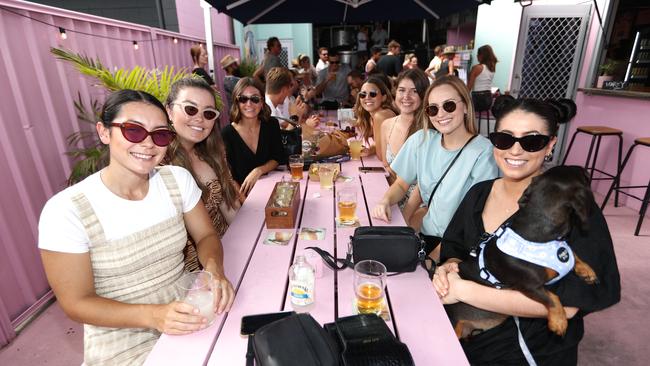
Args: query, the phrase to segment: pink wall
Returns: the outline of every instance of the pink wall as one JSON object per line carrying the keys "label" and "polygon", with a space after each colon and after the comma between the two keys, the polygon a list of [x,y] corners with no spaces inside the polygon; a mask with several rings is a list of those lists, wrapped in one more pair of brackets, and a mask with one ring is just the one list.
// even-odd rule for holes
{"label": "pink wall", "polygon": [[[136,65],[161,69],[168,65],[177,69],[191,67],[192,63],[188,51],[191,45],[205,40],[142,26],[14,0],[0,0],[0,77],[0,172],[0,208],[0,347],[15,336],[12,327],[22,320],[29,308],[48,296],[49,288],[45,278],[37,247],[37,225],[40,212],[46,200],[64,187],[72,165],[64,153],[69,149],[65,138],[73,132],[90,126],[77,121],[73,104],[79,92],[87,103],[89,98],[103,100],[104,92],[64,62],[56,61],[49,51],[50,47],[63,47],[99,60],[109,68],[130,68]],[[228,53],[238,57],[239,48],[227,45],[214,45],[216,60]],[[223,70],[215,67],[217,86],[222,86]],[[65,27],[68,36],[67,40],[60,40],[58,27]],[[132,40],[139,40],[139,51],[133,48]],[[100,38],[99,35],[120,39],[124,40]],[[52,27],[40,22],[57,25]],[[173,41],[174,37],[178,38],[177,45]]]}
{"label": "pink wall", "polygon": [[[205,30],[203,14],[203,9],[200,5],[200,0],[176,0],[177,14],[180,33],[199,38],[205,38]],[[233,33],[233,27],[231,18],[224,14],[218,13],[216,9],[212,8],[211,11],[213,41],[217,43],[230,44],[234,44]]]}
{"label": "pink wall", "polygon": [[447,29],[447,45],[465,45],[469,43],[474,38],[475,34],[476,24],[472,23],[473,24],[464,24],[459,27],[452,27]]}
{"label": "pink wall", "polygon": [[[643,137],[650,137],[650,104],[649,100],[595,95],[588,95],[579,91],[576,97],[578,112],[568,128],[566,147],[571,136],[577,127],[588,125],[604,125],[623,130],[623,157],[636,138]],[[650,177],[650,149],[641,146],[636,148],[621,178],[622,185],[646,185]],[[597,37],[599,30],[597,16],[592,16],[584,59],[581,69],[579,80],[580,87],[591,87],[591,81],[587,79],[590,66],[596,54]],[[598,159],[598,167],[605,171],[616,172],[617,149],[614,138],[603,138]],[[580,134],[577,139],[567,160],[567,164],[573,164],[584,165],[590,141],[589,135]],[[593,184],[593,188],[604,195],[611,185],[611,181],[602,181]],[[640,202],[633,199],[627,200],[621,195],[623,203],[635,209],[640,208]],[[599,0],[599,6],[602,12],[607,8],[604,0]],[[636,190],[636,196],[643,196],[644,190]]]}

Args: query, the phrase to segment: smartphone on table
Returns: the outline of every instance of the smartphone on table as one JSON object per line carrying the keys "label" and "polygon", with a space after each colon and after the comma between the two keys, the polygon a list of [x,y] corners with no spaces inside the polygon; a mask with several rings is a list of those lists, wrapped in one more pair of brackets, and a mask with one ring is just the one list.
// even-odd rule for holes
{"label": "smartphone on table", "polygon": [[375,172],[385,173],[386,171],[384,167],[378,166],[365,166],[363,167],[358,167],[359,171],[364,173]]}
{"label": "smartphone on table", "polygon": [[242,317],[240,333],[243,336],[253,335],[257,330],[263,326],[291,315],[296,313],[293,311],[287,311],[285,312],[281,312],[261,314],[249,315]]}

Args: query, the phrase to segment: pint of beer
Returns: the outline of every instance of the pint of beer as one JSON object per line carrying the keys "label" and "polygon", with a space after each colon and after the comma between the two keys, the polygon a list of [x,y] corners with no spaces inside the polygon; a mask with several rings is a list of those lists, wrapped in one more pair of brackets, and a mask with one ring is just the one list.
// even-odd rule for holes
{"label": "pint of beer", "polygon": [[362,140],[353,139],[348,141],[350,153],[350,156],[352,160],[360,160],[361,152],[363,147],[362,144]]}
{"label": "pint of beer", "polygon": [[357,203],[357,191],[351,188],[344,188],[337,192],[337,204],[339,212],[339,219],[341,223],[352,223],[357,219],[355,214]]}
{"label": "pint of beer", "polygon": [[357,311],[361,314],[367,314],[372,313],[380,315],[384,303],[386,278],[386,267],[380,262],[372,260],[364,260],[355,264],[354,271],[354,288],[356,299]]}
{"label": "pint of beer", "polygon": [[303,177],[303,173],[304,161],[302,155],[298,154],[294,155],[289,155],[289,166],[291,173],[292,180],[297,181],[301,180]]}

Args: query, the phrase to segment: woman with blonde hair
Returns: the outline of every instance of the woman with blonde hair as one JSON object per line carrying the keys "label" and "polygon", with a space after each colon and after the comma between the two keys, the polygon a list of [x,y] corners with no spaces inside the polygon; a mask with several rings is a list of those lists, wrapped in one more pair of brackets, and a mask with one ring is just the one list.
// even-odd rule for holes
{"label": "woman with blonde hair", "polygon": [[380,160],[384,162],[384,153],[385,149],[381,144],[382,140],[381,135],[381,126],[385,120],[396,115],[396,111],[393,105],[393,97],[388,86],[384,83],[380,77],[374,76],[370,76],[362,85],[353,108],[354,112],[357,117],[357,126],[365,142],[369,147],[369,155],[376,153]]}
{"label": "woman with blonde hair", "polygon": [[410,185],[417,182],[422,198],[426,204],[427,212],[423,220],[421,232],[426,243],[426,251],[437,261],[439,256],[438,244],[452,216],[465,194],[475,183],[496,177],[498,172],[492,153],[492,147],[488,139],[477,134],[474,122],[474,113],[469,93],[463,82],[455,76],[440,77],[427,89],[424,98],[427,104],[418,120],[422,128],[407,139],[391,166],[397,177],[378,205],[373,208],[371,213],[372,217],[389,222],[391,218],[391,206],[403,198]]}
{"label": "woman with blonde hair", "polygon": [[[185,168],[192,174],[202,192],[202,198],[217,234],[222,237],[233,220],[240,206],[240,195],[236,184],[233,179],[227,164],[223,142],[218,128],[215,128],[216,121],[220,114],[216,107],[214,91],[203,80],[195,78],[184,78],[173,83],[166,101],[166,109],[178,137],[170,145],[165,159],[167,163]],[[185,256],[186,268],[191,271],[199,269],[196,251],[196,244],[190,239],[185,250]]]}

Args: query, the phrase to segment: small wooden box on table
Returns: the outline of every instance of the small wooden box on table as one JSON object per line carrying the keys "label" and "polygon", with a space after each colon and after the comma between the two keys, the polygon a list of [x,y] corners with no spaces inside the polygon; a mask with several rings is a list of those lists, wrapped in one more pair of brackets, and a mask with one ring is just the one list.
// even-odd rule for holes
{"label": "small wooden box on table", "polygon": [[280,228],[291,228],[295,227],[300,200],[300,182],[287,182],[281,181],[276,184],[267,202],[265,209],[265,214],[266,226],[271,229]]}

